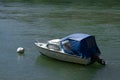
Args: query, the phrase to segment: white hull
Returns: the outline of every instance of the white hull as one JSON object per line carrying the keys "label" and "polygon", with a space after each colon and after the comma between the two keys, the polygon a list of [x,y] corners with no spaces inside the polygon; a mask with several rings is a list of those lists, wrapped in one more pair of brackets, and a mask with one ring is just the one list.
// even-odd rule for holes
{"label": "white hull", "polygon": [[[35,43],[35,44],[38,48],[41,53],[47,56],[58,60],[70,62],[74,63],[83,64],[87,65],[88,64],[92,61],[91,60],[90,58],[86,59],[85,58],[81,58],[78,56],[73,55],[65,53],[61,51],[59,51],[51,50],[47,48],[45,43]],[[41,44],[42,44],[42,45],[41,46]]]}

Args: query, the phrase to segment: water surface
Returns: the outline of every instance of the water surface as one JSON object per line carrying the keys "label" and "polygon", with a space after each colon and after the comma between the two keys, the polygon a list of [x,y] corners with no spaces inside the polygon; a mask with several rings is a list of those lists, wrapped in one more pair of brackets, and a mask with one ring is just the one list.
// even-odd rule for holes
{"label": "water surface", "polygon": [[[67,0],[63,1],[63,0],[56,2],[58,1],[53,0],[49,1],[45,0],[46,1],[32,0],[29,1],[25,0],[4,0],[0,2],[0,80],[115,80],[113,79],[119,80],[120,68],[120,50],[119,52],[120,46],[120,10],[119,1],[115,0],[105,1],[107,2],[100,0],[91,2],[90,0],[81,0],[81,2],[76,0],[74,1],[70,0],[70,1]],[[45,40],[56,38],[60,38],[73,33],[79,33],[77,32],[90,34],[96,36],[96,39],[99,47],[102,53],[101,56],[106,61],[107,65],[105,67],[98,65],[100,64],[95,64],[88,66],[79,65],[75,64],[58,61],[49,58],[40,54],[37,50],[34,44],[35,39],[38,38],[42,41],[47,41]],[[21,46],[25,48],[25,53],[24,55],[20,55],[16,53],[16,49],[20,46]],[[83,3],[86,2],[88,3]]]}

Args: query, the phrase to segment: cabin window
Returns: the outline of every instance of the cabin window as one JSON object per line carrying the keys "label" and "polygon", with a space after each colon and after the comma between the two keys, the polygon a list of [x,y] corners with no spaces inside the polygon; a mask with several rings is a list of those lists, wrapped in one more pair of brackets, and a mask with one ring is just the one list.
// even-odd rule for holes
{"label": "cabin window", "polygon": [[60,51],[60,47],[57,45],[53,44],[49,44],[46,46],[50,49],[57,50],[55,51]]}

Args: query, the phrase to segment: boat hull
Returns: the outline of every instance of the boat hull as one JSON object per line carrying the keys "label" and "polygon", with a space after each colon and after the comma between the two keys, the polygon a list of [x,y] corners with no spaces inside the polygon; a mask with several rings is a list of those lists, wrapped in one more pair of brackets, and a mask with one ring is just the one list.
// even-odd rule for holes
{"label": "boat hull", "polygon": [[65,53],[61,52],[62,51],[57,51],[51,50],[46,47],[40,46],[40,44],[39,43],[35,43],[35,44],[37,47],[40,53],[45,55],[51,58],[52,58],[63,61],[75,63],[82,64],[86,65],[91,63],[91,58],[85,59],[86,58],[82,58],[78,56]]}

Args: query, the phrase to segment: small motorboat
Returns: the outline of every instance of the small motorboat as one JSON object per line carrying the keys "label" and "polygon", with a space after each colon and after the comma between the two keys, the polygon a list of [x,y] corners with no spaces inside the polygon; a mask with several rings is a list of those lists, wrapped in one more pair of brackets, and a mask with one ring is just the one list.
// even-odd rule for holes
{"label": "small motorboat", "polygon": [[99,49],[96,43],[95,38],[96,37],[87,34],[79,33],[74,33],[76,34],[72,34],[67,36],[60,39],[54,39],[50,40],[45,43],[39,42],[41,41],[35,42],[35,44],[39,50],[40,53],[52,58],[59,60],[64,61],[75,63],[86,65],[89,64],[96,62],[101,63],[99,64],[105,65],[105,61],[99,57],[100,55],[101,54]]}

